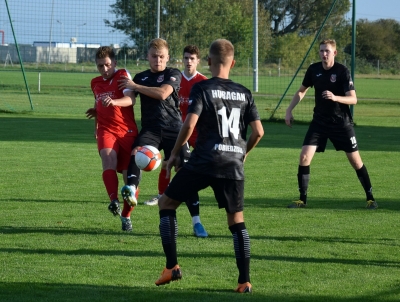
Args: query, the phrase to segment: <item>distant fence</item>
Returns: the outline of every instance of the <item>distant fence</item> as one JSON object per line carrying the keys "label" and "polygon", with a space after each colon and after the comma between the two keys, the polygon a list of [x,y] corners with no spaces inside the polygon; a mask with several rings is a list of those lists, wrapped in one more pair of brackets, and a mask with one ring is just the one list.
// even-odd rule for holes
{"label": "distant fence", "polygon": [[[117,1],[113,0],[61,1],[50,0],[24,1],[9,1],[10,15],[8,15],[4,3],[0,2],[0,32],[3,45],[0,46],[0,66],[3,71],[20,71],[20,61],[15,43],[19,45],[18,49],[26,70],[32,72],[96,72],[94,61],[96,48],[100,45],[111,45],[117,50],[118,66],[127,68],[133,74],[149,67],[146,58],[146,45],[150,39],[156,37],[157,29],[157,2],[161,3],[159,36],[166,39],[170,45],[170,61],[167,65],[182,69],[182,54],[183,46],[194,43],[200,47],[202,60],[198,69],[207,76],[210,76],[206,58],[210,42],[217,38],[230,38],[234,44],[236,64],[231,73],[232,78],[253,91],[257,105],[266,120],[276,108],[275,117],[282,118],[293,95],[301,84],[307,65],[319,61],[318,45],[308,54],[296,77],[293,79],[314,37],[315,25],[299,34],[291,34],[280,37],[272,36],[270,23],[260,0],[258,11],[258,44],[257,65],[255,65],[253,36],[254,0],[227,1],[229,0],[197,1],[176,0],[172,1],[142,0]],[[349,11],[342,23],[338,24],[336,19],[328,20],[330,27],[324,27],[324,37],[335,38],[338,42],[338,53],[336,60],[350,67],[351,56],[343,50],[351,43],[350,24],[351,15]],[[356,58],[357,73],[378,74],[399,74],[399,66],[386,62],[367,62]],[[295,109],[297,118],[306,121],[311,120],[314,103],[311,92],[308,92],[309,102],[302,101]],[[9,97],[0,96],[0,108],[15,108],[20,96],[11,93]],[[20,92],[24,90],[25,84],[22,76],[12,83],[2,84],[2,91],[15,88]],[[91,6],[99,8],[95,13],[90,13]],[[280,103],[280,101],[290,84],[290,88]],[[192,11],[182,4],[192,7]],[[42,85],[47,80],[44,75]],[[338,9],[344,6],[336,5]]]}
{"label": "distant fence", "polygon": [[[49,47],[26,45],[19,45],[19,49],[22,62],[27,63],[70,63],[72,64],[84,62],[94,62],[94,56],[97,48],[78,47],[74,48],[55,47],[49,48]],[[19,64],[20,62],[15,44],[9,44],[8,46],[0,45],[0,57],[3,64]]]}

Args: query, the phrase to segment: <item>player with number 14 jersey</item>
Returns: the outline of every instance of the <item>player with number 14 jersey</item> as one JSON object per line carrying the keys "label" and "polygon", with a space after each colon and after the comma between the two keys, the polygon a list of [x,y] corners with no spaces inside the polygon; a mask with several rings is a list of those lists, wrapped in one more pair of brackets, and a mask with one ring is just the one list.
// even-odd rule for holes
{"label": "player with number 14 jersey", "polygon": [[[255,121],[260,119],[254,100],[250,91],[243,86],[228,79],[215,77],[196,84],[192,88],[189,100],[189,104],[188,113],[193,113],[199,116],[197,127],[198,135],[196,147],[192,153],[189,161],[186,165],[187,169],[196,171],[202,174],[208,174],[213,177],[240,180],[244,179],[243,163],[246,152],[246,140],[247,126],[250,122]],[[218,115],[218,119],[214,118]]]}

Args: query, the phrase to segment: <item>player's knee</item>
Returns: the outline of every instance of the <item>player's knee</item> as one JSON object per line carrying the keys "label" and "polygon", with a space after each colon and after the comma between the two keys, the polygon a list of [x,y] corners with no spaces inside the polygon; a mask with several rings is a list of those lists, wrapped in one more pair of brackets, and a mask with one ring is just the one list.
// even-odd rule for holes
{"label": "player's knee", "polygon": [[164,194],[159,198],[158,202],[159,210],[174,209],[175,209],[178,207],[179,203],[176,201],[168,197],[168,196]]}
{"label": "player's knee", "polygon": [[303,166],[307,166],[310,165],[312,159],[313,158],[309,156],[309,155],[305,153],[302,153],[300,154],[299,165]]}

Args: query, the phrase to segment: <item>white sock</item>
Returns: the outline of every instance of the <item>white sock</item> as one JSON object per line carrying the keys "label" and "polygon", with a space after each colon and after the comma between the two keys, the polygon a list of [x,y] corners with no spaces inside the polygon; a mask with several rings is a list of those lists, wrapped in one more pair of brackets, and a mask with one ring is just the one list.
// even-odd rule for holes
{"label": "white sock", "polygon": [[193,226],[197,223],[201,223],[200,218],[199,216],[193,216],[192,218],[192,222]]}

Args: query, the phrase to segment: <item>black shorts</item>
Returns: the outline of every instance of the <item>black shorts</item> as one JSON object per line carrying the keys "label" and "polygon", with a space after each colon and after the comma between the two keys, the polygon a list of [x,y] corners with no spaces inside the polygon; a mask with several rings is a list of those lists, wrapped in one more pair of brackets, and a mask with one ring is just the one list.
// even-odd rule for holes
{"label": "black shorts", "polygon": [[[132,149],[138,146],[150,145],[157,148],[159,151],[163,150],[164,154],[164,160],[167,161],[171,154],[171,152],[174,147],[179,132],[174,131],[170,131],[162,129],[158,131],[154,130],[142,129],[139,134],[134,143]],[[181,167],[189,158],[191,153],[189,145],[186,143],[182,148],[180,153],[181,163]]]}
{"label": "black shorts", "polygon": [[347,153],[358,151],[358,145],[356,140],[354,128],[351,124],[344,126],[323,126],[314,122],[311,122],[303,142],[303,146],[310,145],[317,146],[316,152],[324,152],[326,147],[327,142],[328,138],[332,143],[337,151],[343,151]]}
{"label": "black shorts", "polygon": [[244,180],[236,180],[221,178],[216,178],[209,175],[200,174],[194,171],[186,169],[185,166],[179,170],[173,178],[166,190],[165,195],[172,199],[181,202],[186,202],[186,200],[201,190],[211,186],[214,192],[214,195],[218,203],[218,208],[225,208],[227,213],[234,213],[243,211],[244,195]]}

